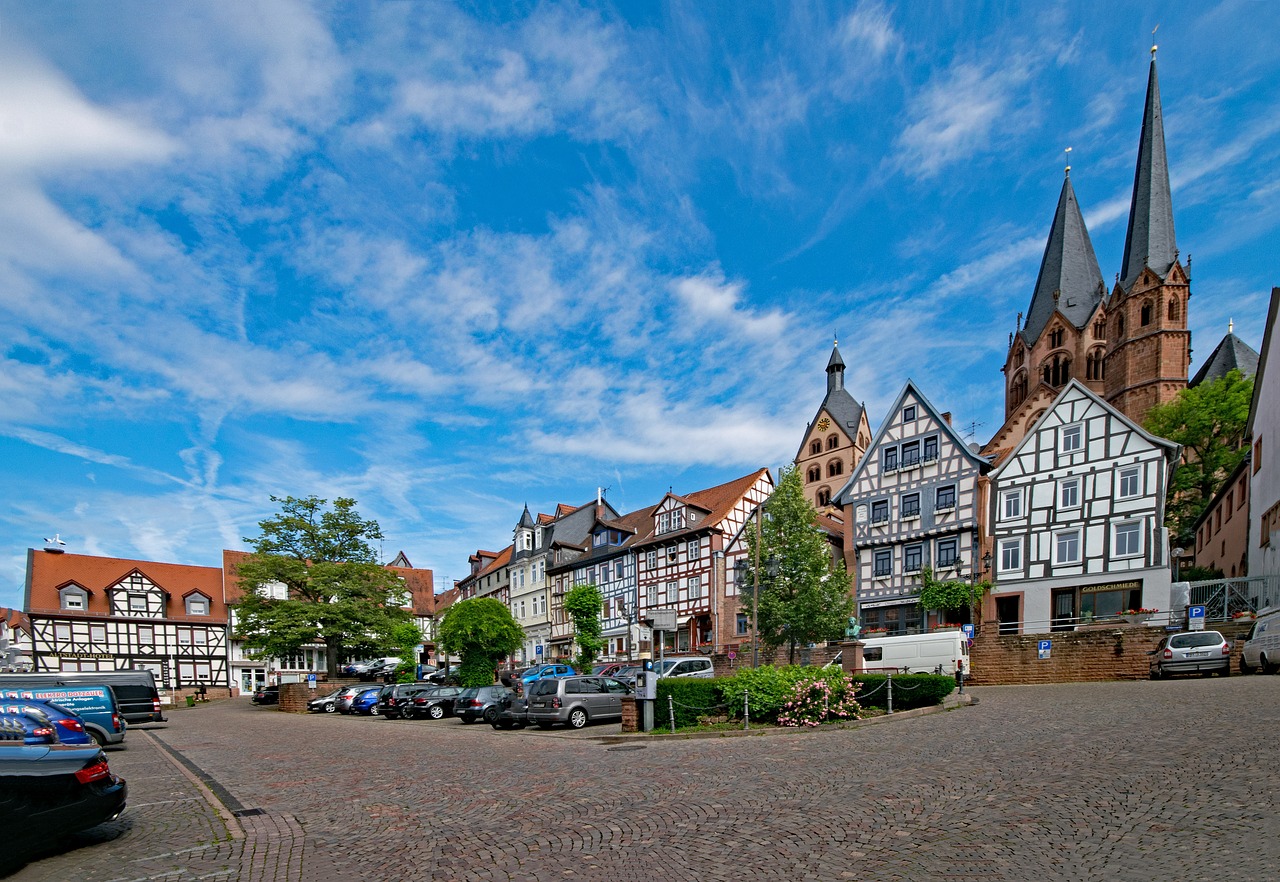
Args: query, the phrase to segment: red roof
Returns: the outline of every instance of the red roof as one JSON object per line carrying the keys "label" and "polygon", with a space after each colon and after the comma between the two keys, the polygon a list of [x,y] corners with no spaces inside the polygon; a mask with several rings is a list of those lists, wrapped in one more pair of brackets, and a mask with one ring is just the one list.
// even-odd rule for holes
{"label": "red roof", "polygon": [[[29,579],[26,602],[27,613],[62,613],[58,589],[72,582],[90,591],[85,610],[86,615],[107,616],[110,611],[108,590],[131,573],[137,571],[167,593],[165,615],[170,619],[227,620],[227,609],[224,600],[222,572],[219,568],[63,553],[53,554],[32,549],[29,553]],[[209,616],[187,617],[182,597],[192,591],[198,591],[210,598]]]}

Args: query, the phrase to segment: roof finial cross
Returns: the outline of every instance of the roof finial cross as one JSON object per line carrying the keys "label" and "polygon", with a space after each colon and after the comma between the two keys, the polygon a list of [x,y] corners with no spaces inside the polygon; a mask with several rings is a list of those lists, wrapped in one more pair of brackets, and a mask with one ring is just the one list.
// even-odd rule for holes
{"label": "roof finial cross", "polygon": [[1070,154],[1073,148],[1069,146],[1063,150],[1066,158],[1065,175],[1068,178],[1071,170],[1070,159]]}
{"label": "roof finial cross", "polygon": [[1228,333],[1230,334],[1234,332],[1234,324],[1233,319],[1229,319],[1229,324]]}
{"label": "roof finial cross", "polygon": [[1156,57],[1158,46],[1155,42],[1155,35],[1160,25],[1158,23],[1152,30],[1153,42],[1150,51],[1153,62]]}

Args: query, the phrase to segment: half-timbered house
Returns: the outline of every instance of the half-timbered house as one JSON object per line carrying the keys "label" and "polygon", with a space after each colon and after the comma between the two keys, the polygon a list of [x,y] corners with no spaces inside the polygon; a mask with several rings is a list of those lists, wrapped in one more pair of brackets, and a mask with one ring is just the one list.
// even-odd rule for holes
{"label": "half-timbered house", "polygon": [[1176,444],[1150,435],[1080,382],[1073,378],[992,475],[989,523],[993,546],[993,591],[986,599],[985,619],[998,621],[1001,633],[1040,633],[1114,617],[1127,609],[1157,609],[1167,613],[1170,607],[1169,551],[1164,523],[1166,489],[1181,449]]}
{"label": "half-timbered house", "polygon": [[230,686],[228,666],[228,612],[223,597],[222,570],[216,568],[99,557],[29,549],[24,603],[32,625],[33,670],[40,672],[113,670],[135,668],[151,670],[162,690]]}
{"label": "half-timbered house", "polygon": [[[646,535],[634,543],[640,618],[647,618],[650,610],[666,608],[676,609],[677,631],[663,633],[667,650],[678,652],[702,649],[715,652],[751,639],[744,619],[739,611],[738,590],[728,577],[737,558],[747,553],[743,535],[746,522],[769,497],[775,485],[769,469],[762,469],[733,481],[685,496],[669,493],[652,509]],[[653,648],[643,643],[642,652]]]}
{"label": "half-timbered house", "polygon": [[848,570],[856,575],[859,613],[864,629],[898,634],[920,632],[929,624],[918,604],[923,569],[930,567],[940,579],[982,578],[974,569],[979,547],[980,477],[989,469],[989,462],[971,449],[952,427],[949,415],[940,414],[911,381],[906,382],[863,457],[836,499],[845,511],[845,559]]}

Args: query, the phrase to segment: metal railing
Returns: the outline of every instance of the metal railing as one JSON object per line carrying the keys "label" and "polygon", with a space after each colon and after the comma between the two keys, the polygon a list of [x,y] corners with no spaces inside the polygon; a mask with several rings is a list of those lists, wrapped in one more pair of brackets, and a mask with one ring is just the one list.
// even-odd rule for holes
{"label": "metal railing", "polygon": [[1189,583],[1189,604],[1206,606],[1206,620],[1228,620],[1239,613],[1255,613],[1270,607],[1280,606],[1280,575],[1234,578],[1194,582]]}

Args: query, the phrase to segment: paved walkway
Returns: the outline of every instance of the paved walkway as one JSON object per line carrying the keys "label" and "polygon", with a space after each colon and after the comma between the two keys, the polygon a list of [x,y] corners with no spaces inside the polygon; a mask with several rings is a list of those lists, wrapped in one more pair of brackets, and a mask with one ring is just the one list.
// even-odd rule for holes
{"label": "paved walkway", "polygon": [[[795,733],[766,738],[674,740],[608,745],[579,733],[567,738],[534,731],[502,732],[460,723],[285,715],[238,700],[176,712],[168,729],[129,734],[128,748],[111,754],[112,766],[131,780],[131,809],[70,851],[34,861],[15,880],[400,880],[641,880],[844,879],[1071,880],[1172,878],[1183,882],[1273,878],[1280,863],[1280,776],[1270,746],[1280,718],[1280,676],[977,689],[978,705],[859,729]],[[175,763],[160,741],[189,765]]]}

